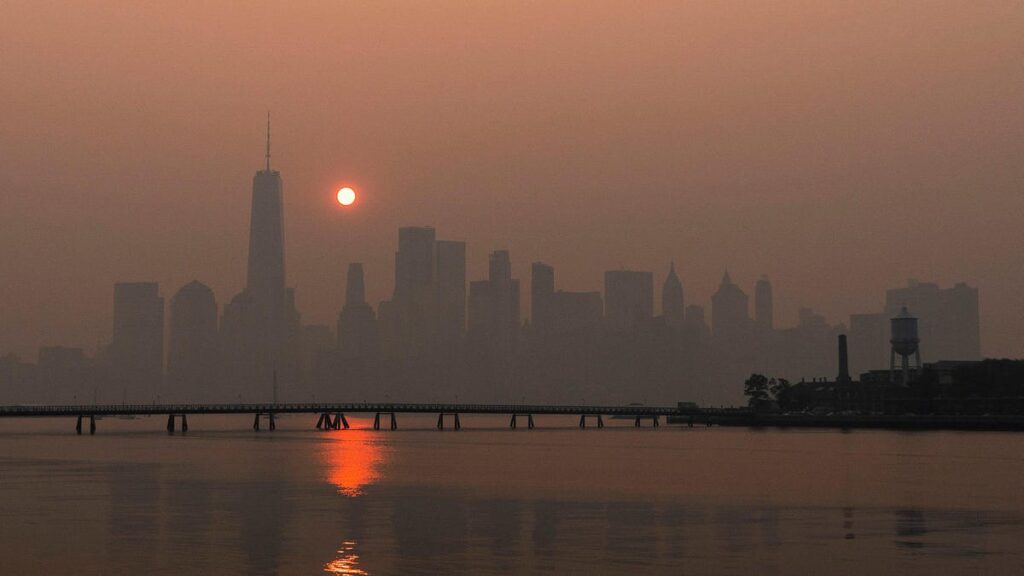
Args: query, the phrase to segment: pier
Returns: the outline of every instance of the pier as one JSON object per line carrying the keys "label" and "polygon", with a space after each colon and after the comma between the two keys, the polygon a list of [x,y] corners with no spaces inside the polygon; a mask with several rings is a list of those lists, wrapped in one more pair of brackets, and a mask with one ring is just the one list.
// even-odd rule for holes
{"label": "pier", "polygon": [[516,429],[519,418],[526,418],[526,429],[535,429],[534,417],[540,415],[579,416],[579,428],[586,428],[588,420],[595,423],[597,428],[604,428],[604,417],[632,418],[637,427],[647,420],[656,428],[662,417],[689,418],[707,422],[710,412],[706,410],[682,410],[676,406],[649,406],[516,404],[368,403],[268,403],[263,404],[148,404],[126,405],[30,405],[0,406],[0,418],[76,418],[76,433],[82,435],[83,421],[88,420],[89,434],[96,434],[96,419],[103,417],[142,416],[167,416],[167,433],[174,434],[177,429],[184,433],[189,430],[188,416],[201,415],[251,415],[253,419],[252,429],[256,431],[276,429],[275,416],[285,414],[309,414],[318,416],[314,427],[322,431],[349,429],[349,424],[345,414],[374,414],[373,430],[382,430],[382,416],[387,418],[386,429],[398,430],[397,414],[437,414],[437,429],[446,429],[445,422],[450,420],[452,430],[462,430],[460,415],[503,415],[511,417],[509,428]]}

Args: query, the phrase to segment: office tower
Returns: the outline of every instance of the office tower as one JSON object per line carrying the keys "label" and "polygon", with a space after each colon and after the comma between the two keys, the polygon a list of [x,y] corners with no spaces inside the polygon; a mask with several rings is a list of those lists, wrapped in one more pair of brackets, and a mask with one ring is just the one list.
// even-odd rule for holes
{"label": "office tower", "polygon": [[492,253],[489,258],[489,276],[487,281],[475,281],[470,283],[469,311],[469,324],[470,344],[478,362],[486,365],[488,370],[497,381],[506,384],[510,382],[513,357],[516,350],[520,318],[520,286],[518,280],[511,278],[511,265],[508,251],[500,250]]}
{"label": "office tower", "polygon": [[662,294],[662,314],[667,325],[673,328],[678,328],[682,326],[685,320],[685,312],[683,287],[681,282],[676,274],[674,267],[674,261],[670,265],[670,270],[663,285]]}
{"label": "office tower", "polygon": [[224,378],[231,381],[238,392],[248,398],[271,399],[273,382],[278,379],[285,387],[298,379],[298,315],[294,307],[294,295],[286,286],[283,220],[283,186],[280,173],[270,167],[270,128],[268,116],[265,168],[256,172],[252,186],[249,247],[246,288],[225,307],[221,331]]}
{"label": "office tower", "polygon": [[365,294],[365,284],[363,267],[361,263],[350,263],[347,270],[346,283],[345,300],[344,307],[350,307],[361,306],[367,304]]}
{"label": "office tower", "polygon": [[649,272],[620,270],[605,272],[605,319],[609,328],[616,331],[632,330],[653,317],[653,274]]}
{"label": "office tower", "polygon": [[489,280],[492,298],[492,309],[491,316],[494,322],[495,333],[499,340],[501,348],[510,353],[514,348],[520,322],[520,304],[519,281],[511,278],[511,264],[509,252],[505,250],[500,250],[492,253],[489,258]]}
{"label": "office tower", "polygon": [[555,275],[553,267],[541,262],[534,262],[531,266],[531,326],[538,331],[546,331],[551,327],[552,319],[552,301],[555,291]]}
{"label": "office tower", "polygon": [[210,288],[197,281],[192,281],[181,288],[172,298],[170,305],[170,323],[167,368],[167,395],[176,401],[195,402],[210,396],[212,391],[208,389],[215,384],[214,376],[218,358],[218,312],[214,294]]}
{"label": "office tower", "polygon": [[906,287],[887,290],[884,312],[888,318],[896,316],[904,306],[910,309],[918,319],[918,325],[923,354],[927,361],[954,360],[976,360],[981,358],[978,290],[963,283],[944,289],[935,284],[910,281]]}
{"label": "office tower", "polygon": [[438,334],[441,342],[453,343],[461,339],[466,328],[466,242],[457,241],[437,240],[436,245],[435,261],[436,267],[434,276],[436,285]]}
{"label": "office tower", "polygon": [[727,271],[726,272],[717,291],[712,297],[712,335],[717,340],[731,340],[748,336],[750,325],[748,296],[736,285],[732,281]]}
{"label": "office tower", "polygon": [[755,325],[760,333],[768,332],[774,329],[773,298],[773,292],[771,282],[763,275],[757,282],[755,286]]}
{"label": "office tower", "polygon": [[140,402],[152,401],[162,380],[163,370],[164,299],[160,297],[157,283],[115,283],[114,288],[113,335],[110,351],[111,368],[115,387],[114,392],[120,400]]}
{"label": "office tower", "polygon": [[379,344],[378,328],[374,311],[365,299],[365,288],[362,264],[353,263],[348,266],[346,289],[346,300],[337,322],[337,344],[342,357],[347,359],[372,357],[377,353]]}
{"label": "office tower", "polygon": [[395,273],[395,282],[393,300],[397,303],[410,301],[420,297],[422,292],[432,283],[434,270],[435,230],[431,227],[401,227],[399,231],[399,248],[396,254]]}
{"label": "office tower", "polygon": [[403,357],[420,357],[427,354],[427,349],[434,327],[433,315],[436,302],[434,282],[435,230],[431,227],[401,227],[399,231],[399,248],[395,255],[395,282],[391,309],[392,317],[389,328],[389,342],[394,347],[393,352]]}

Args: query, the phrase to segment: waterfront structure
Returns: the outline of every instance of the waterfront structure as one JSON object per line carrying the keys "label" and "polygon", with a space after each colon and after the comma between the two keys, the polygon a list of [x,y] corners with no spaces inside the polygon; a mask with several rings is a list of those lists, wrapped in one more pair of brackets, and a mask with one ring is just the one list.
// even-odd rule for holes
{"label": "waterfront structure", "polygon": [[891,319],[890,381],[896,382],[896,356],[900,357],[901,376],[899,380],[904,386],[910,383],[911,370],[916,374],[921,368],[920,340],[918,334],[918,319],[910,314],[907,308],[903,307],[898,315]]}
{"label": "waterfront structure", "polygon": [[910,309],[918,319],[919,333],[925,358],[937,360],[977,360],[981,358],[979,309],[978,289],[963,283],[959,283],[949,288],[941,288],[935,283],[909,281],[905,287],[887,290],[884,313],[890,318],[898,314],[903,307]]}
{"label": "waterfront structure", "polygon": [[847,336],[841,333],[838,337],[838,372],[836,381],[841,384],[849,384],[851,380],[849,368],[849,362],[847,342]]}
{"label": "waterfront structure", "polygon": [[850,314],[849,342],[851,353],[851,365],[854,374],[888,366],[890,357],[890,320],[906,306],[917,318],[922,357],[926,360],[977,360],[981,358],[979,304],[978,289],[961,282],[949,288],[942,288],[933,283],[910,281],[904,287],[887,290],[882,312]]}

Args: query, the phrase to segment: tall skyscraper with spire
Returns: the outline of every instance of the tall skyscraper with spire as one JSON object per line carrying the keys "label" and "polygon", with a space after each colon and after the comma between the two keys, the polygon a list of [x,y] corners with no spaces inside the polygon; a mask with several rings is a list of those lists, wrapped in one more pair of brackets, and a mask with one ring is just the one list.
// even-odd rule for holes
{"label": "tall skyscraper with spire", "polygon": [[285,385],[295,377],[297,357],[296,343],[298,317],[290,291],[286,288],[284,254],[283,209],[283,187],[280,173],[271,168],[270,141],[270,117],[268,112],[265,167],[254,175],[252,187],[249,245],[246,288],[225,307],[222,327],[227,375],[242,385],[241,394],[265,398],[276,373]]}
{"label": "tall skyscraper with spire", "polygon": [[675,271],[673,261],[670,265],[670,269],[662,288],[662,314],[667,325],[674,328],[678,328],[683,325],[685,318],[685,311],[683,287]]}
{"label": "tall skyscraper with spire", "polygon": [[283,231],[283,199],[282,180],[279,172],[270,167],[270,118],[268,113],[267,123],[266,168],[256,173],[253,179],[247,278],[246,289],[251,300],[255,330],[259,339],[270,345],[284,334],[286,325],[284,244]]}

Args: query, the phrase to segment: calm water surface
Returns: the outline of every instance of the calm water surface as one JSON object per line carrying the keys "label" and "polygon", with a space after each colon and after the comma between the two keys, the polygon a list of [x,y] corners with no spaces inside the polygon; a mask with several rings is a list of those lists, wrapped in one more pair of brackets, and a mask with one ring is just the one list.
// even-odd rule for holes
{"label": "calm water surface", "polygon": [[166,435],[164,417],[99,420],[97,436],[74,436],[72,420],[0,421],[0,574],[684,574],[1024,574],[1024,435],[990,433],[920,433],[661,428],[637,430],[621,420],[604,429],[575,429],[575,419],[537,417],[539,429],[510,431],[504,418],[464,417],[461,432],[433,430],[435,418],[400,416],[400,431],[369,431],[370,420],[349,417],[355,430],[323,432],[312,430],[315,416],[286,416],[276,432],[252,432],[249,418],[195,416],[188,434]]}

